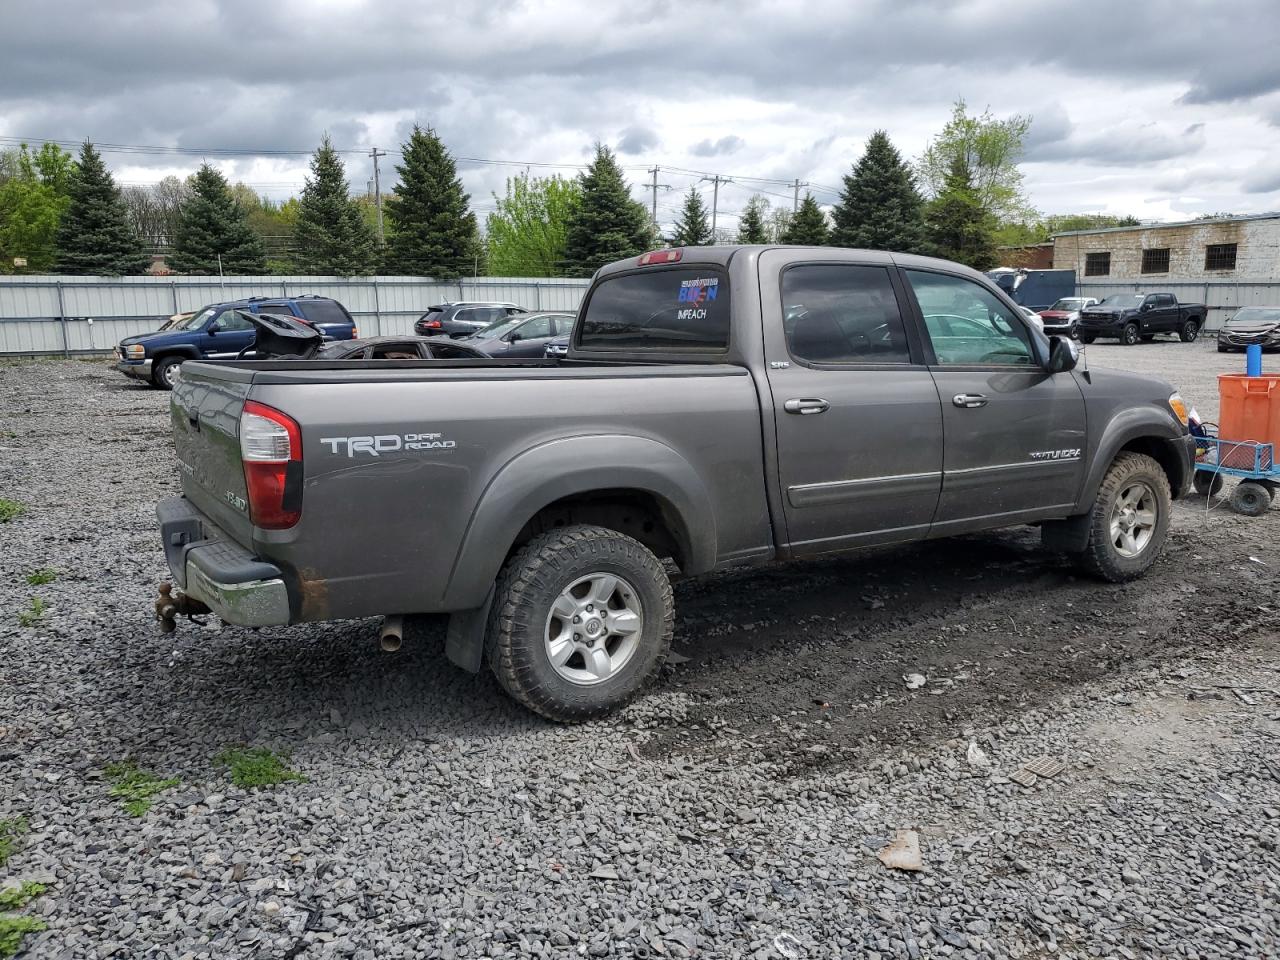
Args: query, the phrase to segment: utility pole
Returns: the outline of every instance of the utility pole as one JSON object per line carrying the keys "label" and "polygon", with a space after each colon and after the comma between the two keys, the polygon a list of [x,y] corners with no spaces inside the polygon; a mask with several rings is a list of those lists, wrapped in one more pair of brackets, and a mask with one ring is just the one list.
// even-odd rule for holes
{"label": "utility pole", "polygon": [[802,183],[797,177],[793,184],[793,213],[798,212],[799,200],[799,191],[802,186],[806,187],[810,185],[807,181]]}
{"label": "utility pole", "polygon": [[652,192],[651,209],[651,216],[655,232],[658,228],[657,209],[657,198],[659,189],[670,189],[669,185],[658,183],[658,177],[660,169],[657,165],[648,171],[651,175],[651,182],[650,187]]}
{"label": "utility pole", "polygon": [[381,190],[380,192],[379,157],[387,155],[385,151],[379,151],[376,147],[371,149],[371,156],[373,160],[374,187],[377,222],[378,239],[380,246],[384,241],[384,233]]}
{"label": "utility pole", "polygon": [[713,202],[711,228],[712,230],[712,242],[714,245],[717,241],[716,231],[718,206],[718,190],[721,183],[730,183],[734,181],[731,178],[723,177],[717,174],[710,177],[703,177],[702,180],[710,180],[713,184]]}

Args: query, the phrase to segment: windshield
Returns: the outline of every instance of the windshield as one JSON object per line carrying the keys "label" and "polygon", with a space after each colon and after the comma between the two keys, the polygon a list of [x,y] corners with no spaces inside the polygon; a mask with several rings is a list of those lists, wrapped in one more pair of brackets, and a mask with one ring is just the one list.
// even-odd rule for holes
{"label": "windshield", "polygon": [[529,319],[529,315],[522,314],[511,317],[504,317],[479,330],[475,335],[478,338],[499,338],[505,335]]}
{"label": "windshield", "polygon": [[1230,324],[1280,323],[1280,308],[1272,307],[1250,307],[1239,310],[1230,320]]}
{"label": "windshield", "polygon": [[1062,298],[1055,302],[1049,309],[1056,311],[1071,311],[1076,310],[1082,307],[1084,303],[1084,298]]}
{"label": "windshield", "polygon": [[1145,295],[1141,294],[1116,294],[1107,297],[1100,302],[1098,306],[1108,306],[1128,308],[1134,308],[1140,305],[1145,299]]}
{"label": "windshield", "polygon": [[207,307],[200,311],[175,320],[168,329],[179,330],[197,329],[201,327],[215,314],[215,307]]}

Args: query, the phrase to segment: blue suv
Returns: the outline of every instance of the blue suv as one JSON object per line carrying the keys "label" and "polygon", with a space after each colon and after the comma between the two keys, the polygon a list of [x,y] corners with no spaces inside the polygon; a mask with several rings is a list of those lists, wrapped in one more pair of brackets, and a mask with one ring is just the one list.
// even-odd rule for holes
{"label": "blue suv", "polygon": [[299,318],[319,330],[326,341],[354,339],[357,334],[354,320],[342,304],[330,298],[310,295],[284,298],[258,297],[209,305],[190,315],[181,316],[156,332],[127,337],[115,349],[116,369],[128,376],[147,381],[162,389],[172,389],[179,365],[187,359],[231,359],[255,341],[255,328],[239,311],[285,314]]}

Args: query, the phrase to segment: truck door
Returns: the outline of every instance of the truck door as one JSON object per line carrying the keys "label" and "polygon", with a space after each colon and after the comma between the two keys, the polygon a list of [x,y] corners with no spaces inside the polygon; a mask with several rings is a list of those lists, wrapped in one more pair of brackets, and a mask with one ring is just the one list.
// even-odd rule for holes
{"label": "truck door", "polygon": [[207,325],[197,345],[203,357],[209,359],[223,359],[234,358],[239,352],[252,343],[255,337],[255,331],[251,322],[237,313],[236,309],[227,309],[219,313],[211,323]]}
{"label": "truck door", "polygon": [[945,437],[941,495],[931,537],[1059,514],[1076,500],[1083,477],[1085,414],[1082,392],[1071,373],[1049,374],[1026,321],[984,285],[970,278],[931,270],[906,269],[902,272],[913,295],[941,403]]}
{"label": "truck door", "polygon": [[1176,297],[1172,294],[1157,294],[1153,296],[1156,302],[1154,310],[1157,316],[1157,325],[1154,329],[1160,332],[1176,332],[1179,327],[1180,316]]}
{"label": "truck door", "polygon": [[765,349],[776,433],[778,476],[789,545],[797,555],[816,554],[860,545],[924,538],[939,500],[943,442],[940,404],[915,331],[903,318],[900,283],[887,255],[833,252],[814,262],[788,263],[795,255],[773,250],[760,255],[760,270]]}

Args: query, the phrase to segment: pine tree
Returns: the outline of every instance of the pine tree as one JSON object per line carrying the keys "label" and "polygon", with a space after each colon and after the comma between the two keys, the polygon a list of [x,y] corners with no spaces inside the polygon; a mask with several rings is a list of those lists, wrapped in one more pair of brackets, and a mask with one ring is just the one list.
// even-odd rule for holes
{"label": "pine tree", "polygon": [[796,213],[791,217],[785,232],[780,239],[781,243],[797,245],[826,245],[831,241],[826,217],[811,193],[806,193]]}
{"label": "pine tree", "polygon": [[66,274],[122,275],[142,273],[149,265],[150,260],[130,220],[119,190],[101,158],[91,143],[86,141],[82,146],[79,158],[69,184],[70,203],[60,219],[56,237],[57,255],[56,272]]}
{"label": "pine tree", "polygon": [[671,246],[679,247],[708,245],[712,243],[712,235],[707,215],[707,210],[700,194],[694,187],[690,188],[683,205],[680,218],[670,239]]}
{"label": "pine tree", "polygon": [[169,259],[170,266],[179,273],[214,275],[220,272],[230,274],[260,274],[266,271],[265,252],[261,241],[249,226],[244,209],[234,197],[224,176],[206,163],[201,166],[191,179],[191,192],[182,209],[173,255]]}
{"label": "pine tree", "polygon": [[768,242],[768,234],[765,217],[769,205],[767,200],[759,194],[754,194],[749,200],[740,219],[737,243],[743,244],[762,244]]}
{"label": "pine tree", "polygon": [[301,272],[314,275],[356,276],[371,274],[376,270],[377,255],[375,239],[360,209],[350,196],[344,167],[327,134],[313,156],[310,167],[312,175],[305,182],[294,229],[295,267]]}
{"label": "pine tree", "polygon": [[834,225],[831,242],[837,246],[916,253],[923,246],[923,200],[916,187],[914,175],[884,131],[876,131],[869,140],[863,156],[843,179],[844,185],[840,200],[832,210]]}
{"label": "pine tree", "polygon": [[433,130],[415,126],[402,151],[403,163],[397,166],[399,181],[385,205],[391,229],[386,255],[387,266],[390,272],[427,276],[440,280],[452,279],[473,273],[478,250],[476,218],[469,208],[469,199],[457,174],[455,162]]}
{"label": "pine tree", "polygon": [[582,200],[569,222],[566,250],[567,276],[589,277],[604,264],[644,253],[653,243],[653,233],[648,214],[643,206],[633,200],[628,186],[613,154],[607,147],[597,144],[595,159],[579,177],[582,188]]}
{"label": "pine tree", "polygon": [[997,259],[994,238],[996,223],[994,216],[984,207],[974,187],[969,169],[962,157],[956,157],[952,162],[940,195],[927,205],[925,214],[926,234],[931,254],[965,264],[977,270],[985,270],[995,265]]}

